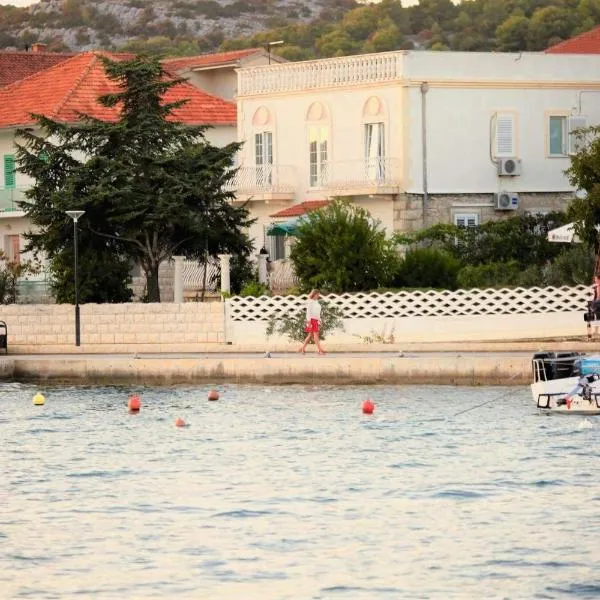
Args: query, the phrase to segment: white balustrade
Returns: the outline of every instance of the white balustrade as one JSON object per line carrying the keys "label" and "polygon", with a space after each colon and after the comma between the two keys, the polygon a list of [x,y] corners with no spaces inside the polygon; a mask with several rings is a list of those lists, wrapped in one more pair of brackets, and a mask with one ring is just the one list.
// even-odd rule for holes
{"label": "white balustrade", "polygon": [[[200,290],[203,288],[205,279],[204,275],[205,265],[196,261],[184,260],[182,268],[183,284],[185,290]],[[219,266],[219,262],[211,258],[208,263],[208,267],[206,275],[206,290],[217,291],[217,285],[220,272]]]}
{"label": "white balustrade", "polygon": [[340,188],[363,187],[400,186],[400,160],[393,158],[371,158],[365,159],[331,162],[322,168],[321,175],[321,186],[326,187]]}
{"label": "white balustrade", "polygon": [[392,52],[333,58],[329,59],[246,68],[238,71],[238,96],[257,95],[291,91],[356,85],[401,80],[403,51]]}
{"label": "white balustrade", "polygon": [[260,166],[243,166],[239,168],[233,178],[228,182],[227,189],[236,192],[245,193],[268,192],[293,192],[297,184],[296,172],[294,166],[280,165],[264,165]]}
{"label": "white balustrade", "polygon": [[[585,311],[590,297],[590,288],[586,286],[569,287],[480,289],[449,291],[427,291],[372,293],[362,293],[324,296],[323,301],[339,308],[346,319],[423,317],[434,316],[530,314],[544,314]],[[272,315],[295,314],[305,308],[306,296],[236,297],[228,299],[228,313],[233,321],[267,321]]]}

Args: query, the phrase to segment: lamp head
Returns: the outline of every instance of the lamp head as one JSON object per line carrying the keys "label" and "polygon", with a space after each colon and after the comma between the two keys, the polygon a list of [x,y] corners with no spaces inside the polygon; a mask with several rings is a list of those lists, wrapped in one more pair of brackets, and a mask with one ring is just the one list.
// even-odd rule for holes
{"label": "lamp head", "polygon": [[65,211],[68,216],[72,218],[75,223],[77,223],[78,219],[85,213],[85,211],[79,210],[74,210],[70,211]]}

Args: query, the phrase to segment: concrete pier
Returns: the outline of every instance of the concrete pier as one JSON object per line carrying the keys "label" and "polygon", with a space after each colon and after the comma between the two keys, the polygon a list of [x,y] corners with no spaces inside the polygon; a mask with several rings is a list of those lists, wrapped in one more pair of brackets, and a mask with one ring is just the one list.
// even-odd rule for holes
{"label": "concrete pier", "polygon": [[1,364],[0,374],[4,380],[24,382],[37,382],[81,384],[134,384],[157,385],[231,382],[263,384],[334,384],[339,385],[416,384],[483,385],[521,385],[531,383],[531,355],[502,353],[479,354],[455,353],[445,354],[402,355],[390,353],[339,354],[322,356],[290,354],[273,355],[269,358],[263,354],[147,355],[134,356],[112,355],[47,355],[7,357]]}

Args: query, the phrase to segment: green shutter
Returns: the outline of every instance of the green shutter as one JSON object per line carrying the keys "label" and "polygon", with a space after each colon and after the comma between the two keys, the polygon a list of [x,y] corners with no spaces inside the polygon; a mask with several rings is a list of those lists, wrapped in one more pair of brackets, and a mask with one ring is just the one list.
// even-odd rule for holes
{"label": "green shutter", "polygon": [[13,155],[4,155],[4,188],[15,188],[15,160]]}

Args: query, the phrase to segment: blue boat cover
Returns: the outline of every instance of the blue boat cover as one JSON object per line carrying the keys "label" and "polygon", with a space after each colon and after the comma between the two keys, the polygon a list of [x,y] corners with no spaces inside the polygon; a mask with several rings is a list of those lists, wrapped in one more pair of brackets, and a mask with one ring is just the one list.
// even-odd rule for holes
{"label": "blue boat cover", "polygon": [[588,375],[596,373],[600,374],[600,355],[594,355],[590,356],[584,357],[578,361],[581,375]]}

